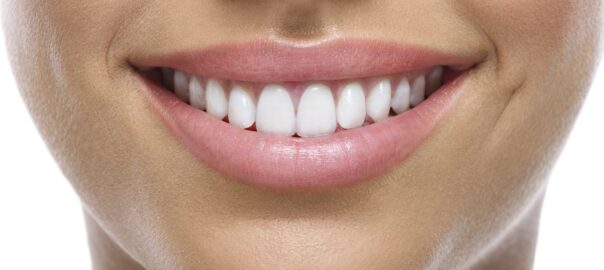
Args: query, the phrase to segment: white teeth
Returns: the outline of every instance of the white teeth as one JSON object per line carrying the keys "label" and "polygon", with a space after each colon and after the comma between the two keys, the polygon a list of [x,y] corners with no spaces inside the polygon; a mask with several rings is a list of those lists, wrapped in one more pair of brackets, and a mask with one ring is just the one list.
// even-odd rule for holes
{"label": "white teeth", "polygon": [[231,90],[229,98],[228,113],[228,117],[229,123],[241,128],[249,128],[254,124],[256,115],[256,108],[253,100],[250,94],[244,88],[239,85],[235,84]]}
{"label": "white teeth", "polygon": [[206,101],[205,92],[198,78],[196,77],[192,77],[189,84],[189,94],[190,104],[195,107],[201,110],[205,110],[206,105]]}
{"label": "white teeth", "polygon": [[422,74],[421,76],[417,77],[413,83],[410,94],[410,103],[413,107],[418,105],[425,100],[425,89],[426,83],[425,78]]}
{"label": "white teeth", "polygon": [[187,77],[187,75],[182,72],[178,71],[175,71],[174,76],[174,91],[177,97],[185,102],[189,102],[189,81]]}
{"label": "white teeth", "polygon": [[388,117],[390,109],[391,103],[391,85],[389,79],[382,79],[376,83],[369,93],[367,100],[367,113],[371,118],[374,122],[378,122]]}
{"label": "white teeth", "polygon": [[[161,67],[161,79],[165,87],[173,92],[181,100],[200,110],[205,110],[208,114],[221,120],[225,119],[232,125],[245,129],[255,126],[257,132],[285,136],[291,136],[297,133],[301,137],[315,137],[333,134],[338,128],[347,129],[362,127],[368,118],[376,123],[388,118],[391,110],[398,115],[420,104],[443,84],[444,67],[436,67],[411,79],[404,74],[399,77],[386,77],[351,81],[342,85],[338,92],[331,90],[327,83],[318,82],[308,85],[300,96],[290,96],[289,90],[278,84],[266,84],[259,95],[246,86],[252,85],[255,90],[257,83],[251,84],[192,76],[184,72]],[[291,93],[295,95],[300,93],[298,85],[294,85]],[[392,85],[392,81],[397,81],[399,85]],[[333,99],[337,93],[337,104]],[[298,100],[296,109],[293,102]]]}
{"label": "white teeth", "polygon": [[333,95],[329,87],[322,84],[313,84],[308,86],[302,95],[299,104],[297,114],[297,134],[301,137],[314,137],[327,135],[335,132],[337,126],[336,122],[336,112]]}
{"label": "white teeth", "polygon": [[223,119],[227,115],[228,111],[228,103],[224,88],[220,82],[214,79],[209,79],[207,83],[206,90],[206,107],[209,114],[214,116],[219,119]]}
{"label": "white teeth", "polygon": [[410,86],[409,82],[407,78],[403,78],[399,84],[395,92],[391,105],[392,109],[398,114],[407,111],[410,107]]}
{"label": "white teeth", "polygon": [[293,135],[296,130],[296,119],[293,102],[287,90],[281,86],[272,84],[265,87],[261,94],[257,105],[256,128],[259,132],[278,135],[289,136]]}
{"label": "white teeth", "polygon": [[442,85],[443,79],[443,68],[441,67],[437,67],[429,73],[427,79],[426,94],[430,94],[436,90]]}
{"label": "white teeth", "polygon": [[355,83],[350,83],[343,88],[339,95],[337,110],[337,119],[340,126],[345,129],[349,129],[362,126],[366,117],[366,104],[364,91],[360,83],[354,82]]}

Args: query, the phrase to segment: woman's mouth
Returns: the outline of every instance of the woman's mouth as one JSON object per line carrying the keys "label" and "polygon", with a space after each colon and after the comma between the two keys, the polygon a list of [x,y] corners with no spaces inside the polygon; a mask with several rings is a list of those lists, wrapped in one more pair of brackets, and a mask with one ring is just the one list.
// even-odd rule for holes
{"label": "woman's mouth", "polygon": [[340,81],[294,82],[255,83],[247,82],[225,81],[214,78],[206,78],[190,75],[184,72],[167,68],[162,68],[162,85],[173,93],[183,102],[237,127],[267,134],[286,136],[296,136],[307,138],[331,135],[337,131],[357,128],[382,121],[390,117],[403,113],[420,104],[443,84],[443,67],[439,66],[433,68],[401,74],[369,78],[362,78]]}
{"label": "woman's mouth", "polygon": [[384,173],[410,155],[433,131],[442,117],[455,101],[467,72],[475,64],[472,60],[427,49],[374,41],[356,40],[338,40],[307,47],[296,47],[271,41],[264,41],[215,47],[198,51],[138,59],[131,62],[140,72],[146,83],[150,100],[172,132],[202,162],[226,176],[246,183],[273,188],[328,188],[352,184]]}

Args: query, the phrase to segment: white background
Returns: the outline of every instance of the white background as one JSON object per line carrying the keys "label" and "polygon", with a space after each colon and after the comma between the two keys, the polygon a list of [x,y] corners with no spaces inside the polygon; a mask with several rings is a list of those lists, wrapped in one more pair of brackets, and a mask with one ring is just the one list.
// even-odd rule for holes
{"label": "white background", "polygon": [[[7,62],[4,42],[0,42],[0,161],[0,269],[89,269],[90,262],[86,240],[86,233],[78,198],[55,164],[35,128],[20,98]],[[536,270],[565,269],[604,269],[604,157],[604,69],[600,69],[575,128],[552,175],[543,213],[536,263]]]}

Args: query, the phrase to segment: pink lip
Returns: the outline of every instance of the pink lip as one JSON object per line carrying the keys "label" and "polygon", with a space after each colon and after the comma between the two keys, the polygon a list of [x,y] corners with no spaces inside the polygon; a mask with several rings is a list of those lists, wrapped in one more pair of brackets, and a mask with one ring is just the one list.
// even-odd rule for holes
{"label": "pink lip", "polygon": [[246,43],[217,46],[199,51],[190,51],[141,59],[135,64],[139,67],[164,67],[176,69],[193,75],[223,79],[230,79],[239,81],[262,82],[292,82],[299,81],[353,79],[408,72],[441,65],[455,67],[459,69],[469,68],[471,63],[468,59],[417,46],[402,46],[396,43],[367,40],[340,39],[308,47],[297,47],[269,40],[259,40]]}
{"label": "pink lip", "polygon": [[[418,106],[402,114],[365,127],[337,132],[329,136],[313,138],[280,137],[240,129],[215,118],[180,101],[171,93],[156,84],[146,81],[148,88],[145,92],[165,123],[175,135],[200,161],[228,177],[254,185],[275,188],[296,188],[309,189],[340,187],[367,180],[384,173],[407,158],[426,140],[460,95],[466,73],[448,83]],[[354,40],[338,40],[314,46],[301,48],[270,41],[258,41],[250,43],[216,47],[192,53],[178,53],[174,55],[153,57],[139,61],[135,65],[139,67],[169,67],[196,75],[245,81],[271,82],[315,80],[329,80],[391,74],[443,65],[465,67],[473,66],[472,60],[416,47],[403,47],[395,44],[376,41]]]}

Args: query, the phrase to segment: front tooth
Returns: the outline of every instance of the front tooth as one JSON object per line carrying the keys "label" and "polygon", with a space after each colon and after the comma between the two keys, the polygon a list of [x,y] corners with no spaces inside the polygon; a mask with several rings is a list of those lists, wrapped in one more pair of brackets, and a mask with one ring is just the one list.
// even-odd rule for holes
{"label": "front tooth", "polygon": [[337,125],[336,116],[336,112],[334,100],[332,93],[329,87],[319,83],[308,86],[302,95],[298,107],[296,125],[297,123],[297,134],[301,137],[314,137],[326,135],[334,133]]}
{"label": "front tooth", "polygon": [[388,117],[391,104],[391,85],[389,79],[382,79],[372,88],[368,96],[367,101],[367,113],[371,118],[374,122],[378,122]]}
{"label": "front tooth", "polygon": [[416,78],[411,88],[410,97],[410,102],[411,106],[416,106],[423,102],[425,97],[425,91],[426,81],[424,76],[423,75]]}
{"label": "front tooth", "polygon": [[221,83],[214,79],[209,79],[207,83],[206,90],[206,107],[209,114],[214,116],[219,119],[223,119],[227,115],[228,111],[228,103],[226,95],[223,87]]}
{"label": "front tooth", "polygon": [[398,114],[402,113],[410,108],[410,84],[407,78],[403,78],[399,84],[395,92],[394,96],[392,100],[392,109]]}
{"label": "front tooth", "polygon": [[175,71],[174,76],[174,91],[177,97],[183,101],[185,102],[189,102],[189,80],[187,77],[187,75],[180,71]]}
{"label": "front tooth", "polygon": [[206,104],[205,92],[200,82],[199,78],[195,77],[191,77],[193,78],[190,80],[189,89],[189,94],[190,104],[195,107],[201,110],[205,110]]}
{"label": "front tooth", "polygon": [[249,128],[254,124],[256,115],[256,108],[253,100],[249,92],[239,85],[235,84],[231,90],[229,98],[228,113],[228,117],[229,123],[241,128]]}
{"label": "front tooth", "polygon": [[365,120],[366,114],[366,104],[364,91],[360,83],[354,82],[355,83],[350,83],[343,88],[339,95],[337,109],[337,119],[339,124],[342,128],[349,129],[362,126]]}
{"label": "front tooth", "polygon": [[266,86],[263,90],[259,98],[257,106],[256,123],[256,128],[259,132],[277,135],[290,136],[295,134],[296,130],[296,119],[293,102],[287,90],[281,86],[272,84]]}
{"label": "front tooth", "polygon": [[443,67],[437,67],[428,74],[426,90],[426,92],[428,95],[432,93],[442,86],[443,77],[442,79],[443,73]]}

